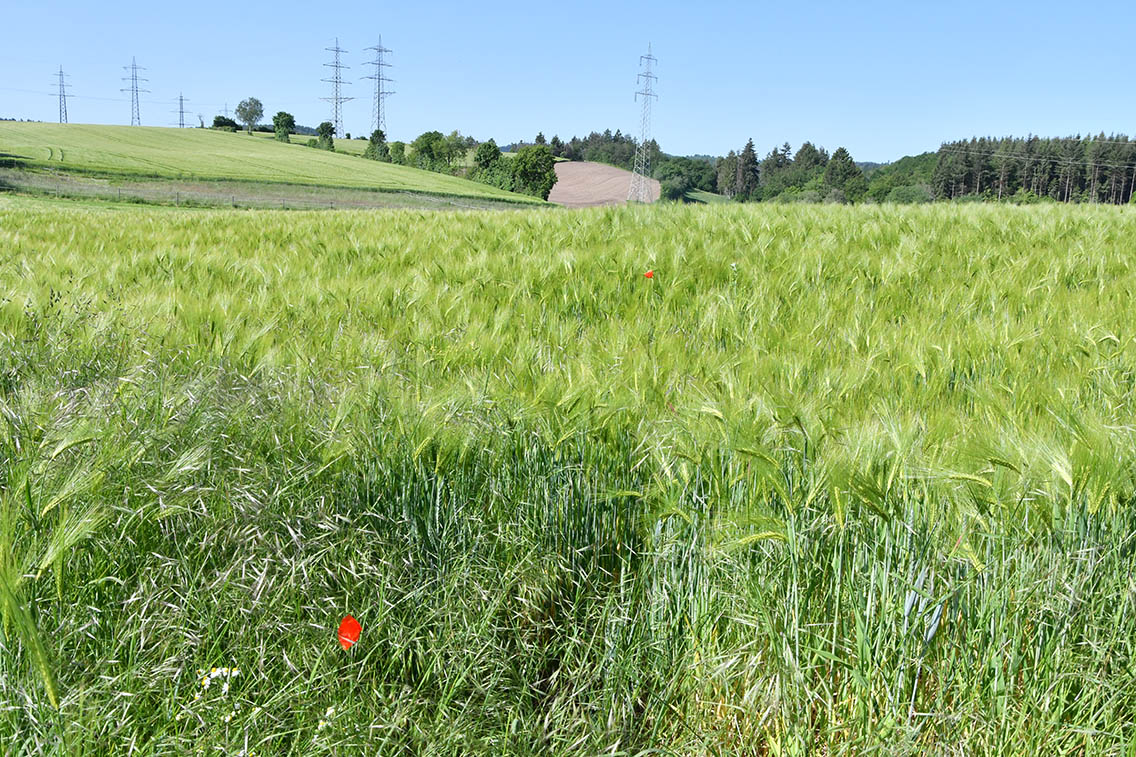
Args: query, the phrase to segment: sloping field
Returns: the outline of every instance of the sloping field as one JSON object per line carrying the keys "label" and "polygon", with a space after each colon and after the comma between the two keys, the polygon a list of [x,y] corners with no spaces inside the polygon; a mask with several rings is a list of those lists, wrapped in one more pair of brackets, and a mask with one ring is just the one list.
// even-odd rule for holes
{"label": "sloping field", "polygon": [[35,167],[158,177],[253,181],[417,192],[444,195],[494,198],[529,203],[541,201],[475,182],[413,168],[363,160],[349,155],[317,150],[298,144],[286,144],[245,134],[196,129],[4,122],[0,123],[0,157],[6,155],[24,159]]}
{"label": "sloping field", "polygon": [[[0,745],[14,754],[220,754],[1128,755],[1136,739],[1136,325],[1133,210],[1101,207],[680,205],[498,213],[212,211],[125,207],[79,209],[62,202],[0,197]],[[363,626],[357,645],[342,650],[335,629],[348,612]]]}
{"label": "sloping field", "polygon": [[[569,207],[588,207],[626,204],[632,175],[629,171],[604,164],[589,162],[558,162],[555,166],[557,180],[548,199],[552,202]],[[652,190],[652,202],[657,201],[660,195],[659,181],[651,179],[650,183]]]}

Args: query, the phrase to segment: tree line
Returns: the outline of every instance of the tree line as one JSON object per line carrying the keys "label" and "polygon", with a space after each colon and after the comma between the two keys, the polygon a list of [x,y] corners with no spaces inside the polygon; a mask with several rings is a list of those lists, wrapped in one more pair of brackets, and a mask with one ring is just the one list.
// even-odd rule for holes
{"label": "tree line", "polygon": [[[662,198],[672,200],[681,200],[690,190],[716,191],[715,158],[708,156],[684,157],[667,155],[662,152],[656,140],[651,139],[647,144],[646,154],[653,178],[660,180]],[[633,171],[638,140],[617,130],[613,132],[608,129],[602,132],[594,131],[583,138],[574,136],[566,142],[555,136],[546,143],[543,133],[539,133],[532,144],[548,144],[554,157],[574,161],[585,161],[602,163]]]}
{"label": "tree line", "polygon": [[[552,149],[545,143],[520,148],[510,160],[502,160],[502,153],[492,139],[482,143],[455,130],[447,136],[436,130],[424,132],[409,144],[399,141],[388,142],[382,129],[372,131],[362,154],[363,158],[459,176],[511,191],[547,199],[556,179]],[[307,140],[307,146],[335,152],[334,125],[326,120],[313,130],[297,126],[293,115],[282,110],[272,117],[272,129],[258,126],[264,115],[263,105],[257,98],[247,98],[236,107],[235,115],[248,131],[272,131],[278,141],[290,142],[290,136],[300,131],[314,132],[314,138]],[[235,132],[239,124],[226,116],[216,115],[211,128]],[[468,162],[469,153],[476,149],[477,154],[472,165]]]}
{"label": "tree line", "polygon": [[937,162],[931,177],[931,188],[936,199],[955,199],[967,197],[998,199],[1046,198],[1064,203],[1077,202],[1121,204],[1133,202],[1136,197],[1136,142],[1125,135],[1106,135],[1102,133],[1096,136],[1055,138],[976,138],[943,144],[937,154]]}
{"label": "tree line", "polygon": [[[938,152],[906,157],[887,165],[866,164],[866,172],[843,146],[831,153],[807,141],[795,151],[786,142],[759,159],[752,138],[743,147],[720,158],[667,156],[653,139],[646,145],[652,176],[660,181],[663,199],[684,200],[694,189],[716,193],[737,201],[822,202],[922,202],[971,199],[1028,202],[1043,200],[1121,204],[1136,203],[1136,141],[1125,135],[1052,138],[976,138],[943,143]],[[532,143],[515,145],[515,159],[504,161],[493,139],[483,143],[457,132],[426,131],[411,143],[387,142],[382,131],[373,132],[363,157],[457,175],[546,199],[555,182],[554,159],[600,162],[632,171],[638,142],[632,136],[608,129],[565,141],[539,133]],[[239,103],[235,114],[250,132],[263,116],[263,106],[253,97]],[[298,129],[291,114],[280,112],[272,120],[276,138],[286,142]],[[307,145],[334,151],[333,125],[326,121],[315,129],[316,137]],[[212,127],[235,131],[236,121],[217,115]],[[477,153],[472,163],[467,159],[474,149]]]}
{"label": "tree line", "polygon": [[[554,168],[555,161],[551,148],[546,144],[534,144],[521,147],[507,160],[493,139],[481,142],[455,130],[446,137],[437,131],[425,132],[411,143],[410,163],[420,168],[452,174],[507,190],[547,199],[557,179]],[[472,165],[469,161],[470,152],[474,152]]]}
{"label": "tree line", "polygon": [[[732,151],[725,157],[702,156],[684,157],[664,154],[654,139],[646,147],[652,176],[660,181],[662,199],[682,200],[692,191],[714,192],[739,201],[779,200],[784,201],[823,201],[855,202],[865,196],[869,188],[867,180],[846,149],[841,148],[832,154],[807,142],[794,155],[788,143],[776,148],[759,160],[752,139],[739,151]],[[574,160],[598,162],[632,170],[638,141],[632,137],[609,129],[602,132],[594,131],[584,138],[574,136],[566,143],[555,135],[548,144],[554,156]],[[544,143],[543,134],[538,134],[534,144]]]}
{"label": "tree line", "polygon": [[758,159],[753,141],[751,138],[739,152],[732,151],[716,163],[716,183],[718,193],[740,201],[806,201],[855,202],[861,200],[869,190],[868,181],[847,150],[841,146],[830,155],[825,149],[806,142],[794,153],[788,142],[772,150],[762,159]]}
{"label": "tree line", "polygon": [[[1136,141],[1124,135],[1056,138],[977,138],[944,143],[938,151],[905,157],[891,164],[858,164],[843,146],[832,153],[807,141],[794,152],[788,142],[759,157],[752,140],[723,157],[678,157],[665,154],[653,140],[649,147],[653,177],[661,181],[663,199],[682,200],[694,189],[714,192],[737,201],[876,202],[914,203],[941,200],[983,200],[1021,202],[1051,200],[1063,202],[1136,203]],[[605,163],[632,170],[637,142],[632,136],[607,130],[565,142],[554,136],[548,144],[556,157]]]}

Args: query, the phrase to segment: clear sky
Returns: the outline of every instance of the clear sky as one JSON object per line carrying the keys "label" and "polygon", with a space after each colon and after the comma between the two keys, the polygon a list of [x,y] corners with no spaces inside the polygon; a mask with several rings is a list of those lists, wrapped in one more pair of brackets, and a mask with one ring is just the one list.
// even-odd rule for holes
{"label": "clear sky", "polygon": [[566,138],[608,128],[638,133],[640,111],[634,99],[638,59],[650,42],[659,61],[653,132],[665,152],[723,154],[753,138],[761,155],[783,142],[847,147],[858,160],[884,161],[937,148],[941,141],[978,135],[1061,135],[1102,131],[1136,134],[1136,6],[1129,2],[882,2],[656,2],[340,3],[194,0],[186,3],[5,1],[0,14],[0,116],[56,121],[55,73],[62,64],[72,86],[68,109],[71,123],[130,123],[123,68],[135,55],[149,82],[140,108],[143,125],[177,125],[176,97],[183,92],[194,124],[251,95],[263,101],[267,116],[284,109],[308,126],[330,118],[327,53],[337,36],[346,53],[346,93],[358,98],[344,105],[345,130],[357,135],[369,131],[372,91],[365,49],[381,40],[390,49],[395,93],[388,101],[388,138],[408,140],[431,128],[506,143],[543,133]]}

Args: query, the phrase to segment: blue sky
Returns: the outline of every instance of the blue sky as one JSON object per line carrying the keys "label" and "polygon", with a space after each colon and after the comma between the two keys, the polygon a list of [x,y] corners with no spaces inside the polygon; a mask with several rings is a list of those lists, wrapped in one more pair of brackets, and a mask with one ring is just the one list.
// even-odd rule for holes
{"label": "blue sky", "polygon": [[542,132],[564,137],[607,128],[638,132],[639,110],[634,98],[638,58],[650,42],[660,63],[654,134],[666,152],[723,154],[753,137],[761,155],[787,140],[794,148],[807,139],[831,149],[845,145],[857,160],[884,161],[937,148],[941,141],[977,135],[1060,135],[1101,131],[1136,134],[1136,11],[1131,3],[953,2],[652,3],[340,3],[336,4],[197,0],[175,5],[135,2],[9,2],[3,11],[4,43],[0,48],[0,116],[55,121],[54,74],[62,63],[72,85],[71,122],[130,123],[129,95],[121,93],[123,68],[135,55],[150,81],[140,111],[145,125],[176,125],[176,97],[184,92],[194,124],[251,95],[260,98],[268,114],[285,109],[310,126],[329,118],[326,49],[339,37],[353,100],[344,106],[345,129],[357,135],[370,129],[371,83],[355,80],[368,73],[366,48],[381,40],[391,50],[395,95],[388,100],[389,138],[408,140],[431,128],[506,143]]}

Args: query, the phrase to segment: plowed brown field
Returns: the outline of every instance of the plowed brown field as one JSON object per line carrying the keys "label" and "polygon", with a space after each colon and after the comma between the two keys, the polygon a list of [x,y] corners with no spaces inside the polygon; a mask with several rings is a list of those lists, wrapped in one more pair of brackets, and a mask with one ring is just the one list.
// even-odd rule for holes
{"label": "plowed brown field", "polygon": [[[570,207],[588,207],[626,204],[632,173],[626,170],[603,164],[590,162],[560,162],[554,165],[558,180],[548,197],[548,201]],[[660,195],[659,181],[650,179],[652,202],[657,201]]]}

